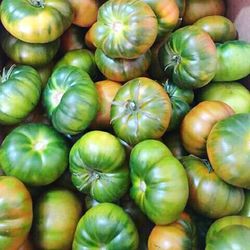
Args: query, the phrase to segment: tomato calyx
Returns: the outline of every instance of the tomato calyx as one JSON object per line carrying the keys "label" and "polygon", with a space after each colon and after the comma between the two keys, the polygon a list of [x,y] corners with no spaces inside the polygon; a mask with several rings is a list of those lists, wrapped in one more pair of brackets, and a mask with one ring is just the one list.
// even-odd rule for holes
{"label": "tomato calyx", "polygon": [[42,8],[46,7],[45,6],[45,4],[44,0],[29,0],[30,4],[35,7]]}
{"label": "tomato calyx", "polygon": [[126,105],[126,109],[130,112],[132,113],[136,111],[138,108],[136,102],[132,100],[128,100],[125,105]]}
{"label": "tomato calyx", "polygon": [[173,51],[172,50],[169,45],[168,42],[165,47],[165,49],[168,55],[169,55],[168,59],[169,58],[167,62],[164,66],[164,71],[167,71],[169,69],[171,70],[173,67],[175,72],[176,65],[177,67],[181,62],[181,55],[177,54]]}
{"label": "tomato calyx", "polygon": [[2,83],[8,80],[10,77],[13,71],[16,66],[14,63],[13,66],[12,64],[9,68],[5,67],[3,69],[2,76],[0,78],[1,81],[0,82]]}

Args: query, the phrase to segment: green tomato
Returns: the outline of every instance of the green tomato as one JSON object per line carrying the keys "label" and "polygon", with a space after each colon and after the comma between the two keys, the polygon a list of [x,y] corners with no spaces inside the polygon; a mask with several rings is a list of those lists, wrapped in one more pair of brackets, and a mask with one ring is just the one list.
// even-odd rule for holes
{"label": "green tomato", "polygon": [[116,205],[111,203],[102,203],[88,210],[79,221],[75,234],[72,250],[92,249],[123,250],[137,250],[139,241],[138,237],[138,233],[134,223],[129,216],[123,209]]}
{"label": "green tomato", "polygon": [[230,106],[235,112],[236,113],[250,113],[250,93],[248,89],[243,85],[241,83],[235,82],[212,82],[207,85],[199,90],[197,97],[199,101],[211,100],[209,101],[215,100],[224,102]]}
{"label": "green tomato", "polygon": [[18,123],[24,120],[28,115],[36,106],[40,98],[42,84],[41,79],[38,73],[33,67],[21,65],[19,66],[12,65],[9,70],[4,69],[3,74],[1,78],[0,91],[0,124],[9,125]]}
{"label": "green tomato", "polygon": [[59,48],[60,44],[60,40],[58,39],[54,41],[47,43],[43,44],[35,43],[29,43],[19,40],[7,32],[6,31],[2,33],[1,45],[4,51],[10,59],[11,59],[15,62],[20,64],[24,64],[32,66],[41,66],[50,63],[56,54]]}
{"label": "green tomato", "polygon": [[68,65],[74,66],[88,73],[91,78],[91,79],[95,80],[97,78],[98,74],[98,69],[95,60],[95,58],[94,53],[86,49],[75,49],[77,50],[68,51],[57,63],[54,68],[54,72],[58,67],[65,66],[70,66]]}
{"label": "green tomato", "polygon": [[194,210],[200,214],[210,218],[218,218],[238,213],[241,209],[244,203],[244,193],[242,189],[233,186],[226,183],[218,177],[212,169],[210,163],[206,160],[201,159],[197,157],[191,155],[182,158],[181,162],[185,168],[188,177],[189,183],[189,199],[188,203]]}
{"label": "green tomato", "polygon": [[64,134],[69,135],[75,135],[85,130],[89,126],[96,115],[98,110],[98,94],[93,82],[86,72],[74,66],[62,66],[54,70],[45,88],[43,95],[43,100],[45,107],[55,129]]}
{"label": "green tomato", "polygon": [[222,43],[231,40],[235,40],[237,35],[236,27],[235,26],[233,22],[229,19],[223,16],[215,15],[209,15],[211,16],[206,16],[202,18],[201,18],[192,25],[194,25],[200,28],[204,31],[208,33],[210,35],[214,42],[220,42]]}
{"label": "green tomato", "polygon": [[23,182],[29,185],[40,186],[49,184],[56,180],[64,171],[66,169],[68,162],[68,147],[63,137],[52,128],[45,124],[33,123],[29,123],[20,126],[11,131],[4,140],[0,149],[0,166],[7,175],[15,176]]}
{"label": "green tomato", "polygon": [[213,127],[208,137],[206,147],[207,145],[207,151],[208,157],[213,168],[216,174],[226,182],[230,184],[235,186],[250,189],[250,173],[249,169],[250,155],[250,113],[245,113],[243,114],[236,114],[229,117],[216,123]]}
{"label": "green tomato", "polygon": [[245,190],[245,201],[243,206],[239,214],[240,215],[250,217],[250,190]]}
{"label": "green tomato", "polygon": [[146,77],[140,77],[129,81],[119,89],[111,105],[111,123],[115,132],[118,137],[130,145],[134,145],[143,140],[148,139],[159,139],[165,132],[169,124],[172,113],[171,102],[163,87],[156,82]]}
{"label": "green tomato", "polygon": [[95,59],[98,67],[104,76],[111,80],[121,82],[127,81],[137,77],[141,76],[145,73],[149,66],[151,61],[151,53],[149,49],[146,53],[145,53],[134,59],[120,59],[122,58],[114,59],[109,57],[103,53],[101,49],[96,49],[95,54]]}
{"label": "green tomato", "polygon": [[129,183],[129,173],[128,168],[126,165],[125,156],[126,158],[125,150],[120,142],[116,137],[109,133],[101,131],[92,131],[83,135],[73,146],[71,150],[69,159],[70,163],[70,169],[72,176],[72,181],[73,183],[79,191],[89,194],[91,197],[100,202],[112,202],[117,200],[123,196],[128,189]]}
{"label": "green tomato", "polygon": [[80,201],[74,193],[65,189],[59,188],[50,189],[41,195],[38,199],[35,204],[34,211],[34,219],[32,233],[32,238],[37,248],[42,249],[54,249],[67,250],[71,249],[72,244],[76,227],[81,215],[82,210]]}
{"label": "green tomato", "polygon": [[250,43],[245,41],[236,40],[234,41],[228,41],[222,44],[217,44],[217,56],[218,60],[216,72],[215,76],[213,81],[227,81],[225,82],[235,81],[243,78],[249,75],[250,71]]}
{"label": "green tomato", "polygon": [[179,218],[180,215],[183,211],[186,205],[188,197],[188,182],[186,173],[181,163],[176,159],[165,145],[159,141],[153,140],[145,140],[137,144],[133,149],[131,153],[129,166],[130,164],[132,186],[130,190],[130,196],[140,208],[148,217],[152,221],[156,224],[161,225],[169,224]]}
{"label": "green tomato", "polygon": [[51,0],[3,0],[1,4],[1,20],[3,25],[6,29],[11,34],[18,39],[30,43],[47,43],[55,40],[62,35],[65,30],[69,27],[72,21],[73,17],[73,10],[71,6],[69,1]]}
{"label": "green tomato", "polygon": [[14,177],[6,176],[0,176],[0,240],[0,249],[5,250],[9,250],[18,249],[23,243],[27,237],[29,232],[31,228],[33,216],[32,204],[32,200],[30,194],[25,186],[21,181]]}
{"label": "green tomato", "polygon": [[92,25],[91,30],[94,45],[105,53],[108,57],[115,58],[134,59],[145,53],[154,43],[157,35],[157,20],[153,11],[149,5],[142,1],[126,0],[108,0],[99,9],[97,18],[97,22]]}
{"label": "green tomato", "polygon": [[207,33],[203,31],[199,28],[194,26],[187,26],[177,30],[171,34],[169,38],[163,45],[159,51],[159,59],[161,66],[166,72],[166,74],[172,78],[174,83],[183,88],[199,88],[206,85],[213,79],[215,75],[217,62],[216,49],[215,45],[213,41]]}

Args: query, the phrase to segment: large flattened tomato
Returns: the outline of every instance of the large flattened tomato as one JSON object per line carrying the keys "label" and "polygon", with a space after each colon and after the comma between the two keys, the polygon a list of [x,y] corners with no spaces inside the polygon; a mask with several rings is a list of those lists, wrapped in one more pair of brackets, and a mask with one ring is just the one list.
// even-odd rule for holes
{"label": "large flattened tomato", "polygon": [[72,176],[72,181],[78,190],[89,195],[93,198],[100,202],[113,202],[118,200],[125,194],[128,189],[129,183],[129,171],[125,159],[126,158],[125,149],[117,138],[111,134],[103,131],[99,131],[92,131],[85,134],[74,144],[71,150],[69,159],[70,163],[70,169]]}
{"label": "large flattened tomato", "polygon": [[192,24],[199,19],[206,16],[219,15],[224,15],[225,11],[225,1],[223,0],[201,0],[203,1],[197,0],[187,0],[186,3],[186,7],[183,19],[184,20],[184,24]]}
{"label": "large flattened tomato", "polygon": [[161,249],[168,250],[174,249],[175,250],[197,250],[196,241],[196,229],[195,225],[190,216],[190,215],[185,212],[183,212],[177,220],[169,225],[161,226],[156,225],[153,229],[148,239],[148,250],[157,250]]}
{"label": "large flattened tomato", "polygon": [[71,248],[74,236],[74,233],[82,212],[81,203],[77,196],[72,192],[62,188],[53,188],[55,189],[50,189],[41,195],[35,204],[34,211],[34,219],[32,231],[32,237],[33,241],[38,249],[54,249],[67,250]]}
{"label": "large flattened tomato", "polygon": [[250,111],[250,92],[245,86],[238,82],[212,82],[200,89],[198,95],[197,94],[198,101],[203,101],[207,100],[208,101],[215,100],[224,102],[230,106],[235,112],[236,113],[249,113]]}
{"label": "large flattened tomato", "polygon": [[73,15],[73,10],[69,2],[70,1],[50,0],[4,0],[1,4],[1,20],[3,25],[7,31],[17,38],[23,41],[31,43],[47,43],[53,41],[62,35],[65,30],[69,27],[72,21]]}
{"label": "large flattened tomato", "polygon": [[218,249],[222,250],[235,249],[242,249],[246,250],[250,248],[249,240],[250,234],[250,218],[243,216],[227,216],[222,218],[215,221],[210,227],[207,233],[206,238],[206,250],[211,250]]}
{"label": "large flattened tomato", "polygon": [[109,57],[103,53],[101,49],[96,49],[95,54],[95,60],[97,65],[99,69],[105,77],[110,80],[121,82],[125,82],[135,78],[141,76],[145,73],[149,66],[151,61],[151,51],[149,50],[145,53],[134,59],[126,59],[118,58],[114,59]]}
{"label": "large flattened tomato", "polygon": [[226,183],[217,176],[212,169],[210,163],[206,160],[190,155],[182,158],[181,162],[185,168],[188,177],[189,183],[189,199],[188,203],[195,211],[204,216],[211,218],[219,218],[230,215],[237,214],[241,209],[244,203],[244,194],[243,189],[235,187]]}
{"label": "large flattened tomato", "polygon": [[60,40],[58,39],[55,40],[51,42],[43,44],[35,43],[30,43],[24,42],[16,38],[9,33],[5,31],[6,32],[2,32],[1,45],[4,51],[8,56],[11,59],[15,62],[20,64],[24,64],[32,66],[41,66],[50,63],[56,54],[59,48],[60,44]]}
{"label": "large flattened tomato", "polygon": [[91,34],[95,46],[100,49],[108,56],[112,58],[120,58],[131,59],[136,58],[147,51],[154,43],[157,35],[157,20],[153,11],[149,5],[140,0],[109,0],[100,7],[98,12],[97,21],[91,28]]}
{"label": "large flattened tomato", "polygon": [[138,234],[137,230],[134,223],[128,214],[120,207],[114,204],[110,203],[102,203],[88,210],[79,221],[75,234],[72,250],[93,249],[108,249],[131,250],[137,250],[139,241]]}
{"label": "large flattened tomato", "polygon": [[233,41],[228,41],[222,44],[217,44],[217,65],[216,72],[215,76],[213,80],[219,82],[224,81],[228,82],[232,81],[236,81],[245,77],[250,74],[250,43],[245,41],[235,40]]}
{"label": "large flattened tomato", "polygon": [[236,114],[231,116],[226,119],[220,121],[215,124],[210,133],[207,140],[207,149],[208,157],[213,168],[216,174],[226,182],[232,185],[249,189],[250,187],[250,173],[249,169],[250,155],[250,113],[246,113],[242,114]]}
{"label": "large flattened tomato", "polygon": [[139,142],[146,139],[158,139],[164,134],[169,124],[172,113],[171,103],[169,98],[163,87],[156,82],[146,77],[140,77],[129,81],[119,89],[113,101],[111,108],[111,123],[116,134],[120,138],[130,145],[134,145]]}
{"label": "large flattened tomato", "polygon": [[69,65],[67,66],[64,65],[57,68],[53,72],[43,93],[43,100],[48,114],[52,121],[53,126],[60,132],[64,134],[71,135],[78,134],[87,128],[95,117],[98,109],[98,96],[93,82],[88,74],[84,71],[74,66]]}
{"label": "large flattened tomato", "polygon": [[30,194],[22,182],[17,179],[18,178],[7,176],[0,176],[0,239],[0,249],[9,250],[18,249],[23,243],[27,237],[31,227],[33,216],[32,204],[32,200]]}
{"label": "large flattened tomato", "polygon": [[184,147],[188,152],[197,156],[206,156],[206,146],[207,138],[212,128],[217,122],[226,118],[234,114],[234,112],[231,107],[224,103],[219,101],[205,101],[199,103],[188,112],[182,121],[181,125],[180,134],[182,141]]}
{"label": "large flattened tomato", "polygon": [[171,34],[168,40],[162,46],[159,51],[159,60],[162,68],[170,78],[172,77],[173,82],[177,84],[179,87],[188,88],[199,88],[206,85],[214,78],[216,70],[217,60],[216,49],[215,45],[213,41],[208,34],[199,28],[195,26],[187,26],[177,30]]}
{"label": "large flattened tomato", "polygon": [[9,125],[18,123],[25,119],[32,110],[34,109],[38,102],[40,97],[42,84],[40,77],[37,71],[33,68],[31,66],[21,65],[18,66],[12,65],[8,70],[4,69],[0,82],[0,124]]}
{"label": "large flattened tomato", "polygon": [[68,162],[68,147],[62,135],[58,133],[50,126],[40,123],[27,123],[19,126],[10,132],[4,140],[0,149],[0,165],[1,167],[7,175],[15,176],[27,185],[38,186],[50,184],[54,181],[63,173],[67,166]]}
{"label": "large flattened tomato", "polygon": [[130,156],[130,164],[129,162],[132,186],[130,190],[130,196],[151,221],[158,225],[165,225],[171,223],[177,219],[184,210],[188,197],[188,182],[186,173],[181,163],[174,157],[170,151],[162,142],[155,140],[144,140],[136,145],[133,149]]}
{"label": "large flattened tomato", "polygon": [[199,27],[210,35],[214,42],[220,42],[222,43],[229,40],[233,40],[236,39],[237,33],[236,28],[233,22],[229,19],[223,16],[215,15],[211,16],[206,16],[200,19],[193,24],[198,27]]}

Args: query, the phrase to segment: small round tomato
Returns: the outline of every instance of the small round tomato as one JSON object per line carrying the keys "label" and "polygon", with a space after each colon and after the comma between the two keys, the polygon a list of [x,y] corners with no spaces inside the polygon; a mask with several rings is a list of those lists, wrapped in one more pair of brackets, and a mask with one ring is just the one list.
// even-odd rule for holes
{"label": "small round tomato", "polygon": [[199,88],[198,96],[197,96],[199,101],[206,101],[204,100],[210,101],[215,100],[219,101],[224,102],[230,106],[235,112],[236,113],[249,113],[250,111],[250,92],[245,86],[238,82],[211,82],[206,86],[200,89]]}
{"label": "small round tomato", "polygon": [[219,15],[223,16],[225,13],[225,4],[224,0],[201,0],[203,1],[197,0],[187,0],[186,3],[186,7],[183,19],[184,20],[184,24],[192,24],[199,19],[206,16]]}
{"label": "small round tomato", "polygon": [[14,177],[6,176],[0,176],[0,218],[0,249],[5,250],[9,250],[18,249],[23,243],[27,237],[31,227],[33,216],[32,204],[32,200],[30,194],[25,186],[21,181]]}
{"label": "small round tomato", "polygon": [[108,80],[104,80],[95,83],[95,87],[96,87],[99,99],[99,109],[95,119],[94,120],[91,125],[92,128],[109,128],[111,127],[110,120],[111,120],[110,115],[111,105],[114,98],[118,91],[121,87],[122,85],[119,83],[112,81]]}
{"label": "small round tomato", "polygon": [[228,117],[234,114],[234,112],[231,107],[224,103],[219,101],[205,101],[199,103],[193,108],[187,114],[182,121],[181,126],[180,133],[182,142],[184,147],[188,152],[197,156],[206,156],[206,146],[207,138],[211,130],[215,123]]}
{"label": "small round tomato", "polygon": [[220,42],[222,43],[229,40],[235,40],[237,35],[237,33],[235,25],[231,20],[223,16],[215,15],[211,16],[207,16],[200,19],[193,24],[194,25],[200,28],[206,32],[210,35],[214,42]]}
{"label": "small round tomato", "polygon": [[89,27],[96,21],[98,12],[99,5],[99,1],[97,0],[69,0],[69,1],[73,8],[74,16],[72,23],[77,25],[81,27]]}
{"label": "small round tomato", "polygon": [[212,129],[208,137],[207,142],[207,149],[208,157],[216,174],[226,182],[232,185],[240,187],[250,189],[250,173],[249,169],[250,155],[250,113],[245,113],[243,114],[236,114],[229,117],[216,123]]}
{"label": "small round tomato", "polygon": [[192,221],[191,217],[187,213],[183,212],[180,217],[177,221],[165,226],[155,226],[151,232],[148,239],[148,250],[157,250],[161,249],[168,250],[174,249],[175,250],[188,250],[193,249],[193,250],[197,249],[196,246],[196,229],[195,225]]}

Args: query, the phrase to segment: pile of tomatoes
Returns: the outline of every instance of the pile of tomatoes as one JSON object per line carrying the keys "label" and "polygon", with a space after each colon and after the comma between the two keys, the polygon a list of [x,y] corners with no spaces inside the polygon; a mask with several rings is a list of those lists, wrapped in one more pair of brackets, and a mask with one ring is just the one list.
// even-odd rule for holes
{"label": "pile of tomatoes", "polygon": [[209,250],[250,249],[250,92],[241,82],[250,74],[250,43],[238,40],[234,23],[225,17],[225,4],[223,0],[18,0],[2,0],[0,7],[1,24],[0,55],[1,78],[0,91],[0,250],[56,250],[111,249],[115,250],[158,249],[204,249]]}

